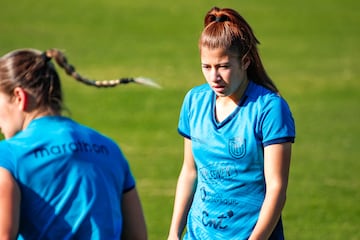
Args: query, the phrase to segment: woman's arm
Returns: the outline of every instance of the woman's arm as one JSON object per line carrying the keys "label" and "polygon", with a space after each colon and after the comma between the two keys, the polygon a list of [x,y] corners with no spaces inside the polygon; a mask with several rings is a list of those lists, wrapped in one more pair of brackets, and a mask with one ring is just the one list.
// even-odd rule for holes
{"label": "woman's arm", "polygon": [[172,219],[169,233],[168,240],[180,239],[186,224],[186,220],[192,201],[196,184],[197,174],[191,147],[191,140],[185,138],[184,143],[184,159],[183,164],[178,180],[176,189],[176,193]]}
{"label": "woman's arm", "polygon": [[147,239],[147,232],[145,220],[143,213],[141,204],[136,188],[135,188],[123,194],[122,205],[123,223],[122,236],[121,238],[125,240],[143,240]]}
{"label": "woman's arm", "polygon": [[266,185],[266,194],[257,223],[249,239],[250,240],[264,240],[269,238],[279,219],[283,208],[285,204],[288,181],[290,163],[291,153],[291,143],[284,143],[282,144],[276,144],[265,147],[264,152],[264,170]]}
{"label": "woman's arm", "polygon": [[5,169],[0,167],[0,239],[16,239],[18,233],[20,213],[20,201],[21,197],[20,190],[16,182],[10,172]]}

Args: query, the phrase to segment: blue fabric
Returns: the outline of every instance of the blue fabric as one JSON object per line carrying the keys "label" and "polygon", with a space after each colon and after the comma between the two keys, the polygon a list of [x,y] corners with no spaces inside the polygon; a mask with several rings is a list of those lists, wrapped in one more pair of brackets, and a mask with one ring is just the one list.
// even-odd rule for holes
{"label": "blue fabric", "polygon": [[[250,81],[243,98],[233,113],[220,123],[216,121],[215,112],[216,95],[207,84],[196,87],[189,91],[184,100],[180,114],[178,129],[179,133],[192,141],[192,148],[198,176],[196,189],[192,205],[188,215],[187,224],[187,230],[184,239],[234,239],[239,240],[248,238],[256,224],[265,194],[264,163],[263,148],[267,145],[286,142],[293,142],[295,137],[295,127],[291,112],[285,100],[278,95]],[[273,234],[282,236],[282,226],[278,226],[280,234]]]}
{"label": "blue fabric", "polygon": [[0,166],[9,170],[20,186],[22,198],[21,207],[20,239],[120,239],[122,228],[121,199],[123,193],[135,187],[135,182],[126,160],[118,146],[113,141],[93,130],[77,123],[68,118],[51,116],[32,120],[26,129],[9,139],[0,142]]}

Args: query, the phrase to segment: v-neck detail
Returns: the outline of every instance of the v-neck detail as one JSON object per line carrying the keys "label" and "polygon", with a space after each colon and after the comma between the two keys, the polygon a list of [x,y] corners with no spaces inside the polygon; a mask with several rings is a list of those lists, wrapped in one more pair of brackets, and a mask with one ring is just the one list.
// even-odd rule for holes
{"label": "v-neck detail", "polygon": [[212,94],[211,110],[212,112],[212,121],[216,129],[220,129],[221,128],[229,122],[237,115],[244,103],[247,98],[246,91],[247,93],[247,89],[246,89],[243,95],[235,108],[223,121],[219,122],[217,121],[216,114],[216,95],[213,91]]}

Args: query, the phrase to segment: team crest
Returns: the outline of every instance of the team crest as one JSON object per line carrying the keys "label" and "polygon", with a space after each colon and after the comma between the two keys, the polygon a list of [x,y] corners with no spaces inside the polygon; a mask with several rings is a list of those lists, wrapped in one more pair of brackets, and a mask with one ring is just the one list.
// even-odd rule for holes
{"label": "team crest", "polygon": [[229,152],[231,156],[237,159],[239,159],[245,156],[246,150],[246,143],[245,139],[238,138],[234,138],[229,140]]}

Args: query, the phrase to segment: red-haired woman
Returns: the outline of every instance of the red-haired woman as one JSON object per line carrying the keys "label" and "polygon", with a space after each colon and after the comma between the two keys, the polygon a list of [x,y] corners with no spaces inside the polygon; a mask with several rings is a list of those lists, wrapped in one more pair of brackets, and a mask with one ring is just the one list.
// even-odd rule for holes
{"label": "red-haired woman", "polygon": [[279,95],[278,90],[266,73],[259,56],[257,48],[258,41],[249,25],[239,13],[232,9],[214,7],[205,15],[205,25],[200,38],[199,43],[202,71],[207,83],[190,90],[185,97],[179,118],[178,131],[184,138],[184,159],[177,186],[172,220],[168,239],[180,239],[186,226],[185,239],[212,239],[239,239],[284,239],[281,212],[285,203],[292,144],[295,138],[295,127],[291,112],[285,100]]}

